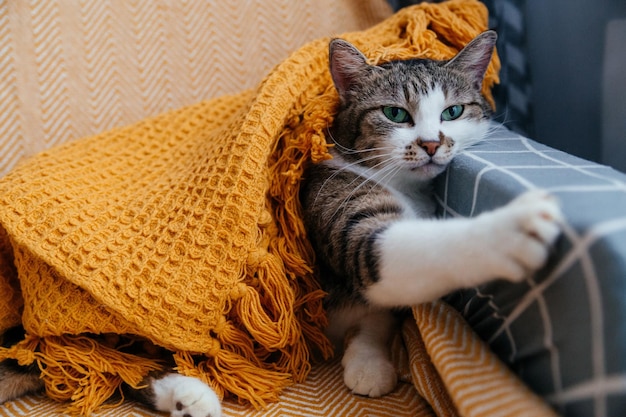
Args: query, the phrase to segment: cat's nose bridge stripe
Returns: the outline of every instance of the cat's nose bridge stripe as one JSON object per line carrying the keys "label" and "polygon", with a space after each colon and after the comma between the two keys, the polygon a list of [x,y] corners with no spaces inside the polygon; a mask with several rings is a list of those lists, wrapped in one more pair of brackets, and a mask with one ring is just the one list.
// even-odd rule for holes
{"label": "cat's nose bridge stripe", "polygon": [[421,146],[423,145],[421,144],[430,144],[430,143],[439,145],[442,143],[441,142],[440,138],[428,138],[426,139],[422,137],[418,137],[414,142],[416,145]]}

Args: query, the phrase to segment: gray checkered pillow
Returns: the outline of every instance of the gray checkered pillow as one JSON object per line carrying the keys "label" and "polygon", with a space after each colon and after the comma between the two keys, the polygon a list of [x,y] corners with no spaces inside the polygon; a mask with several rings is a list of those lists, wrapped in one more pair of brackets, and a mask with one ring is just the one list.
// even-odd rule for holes
{"label": "gray checkered pillow", "polygon": [[500,281],[450,295],[446,300],[460,311],[475,330],[491,347],[530,387],[545,398],[564,416],[601,416],[622,417],[626,415],[626,176],[611,168],[583,160],[520,136],[499,126],[486,141],[459,155],[447,172],[438,179],[437,191],[442,217],[471,216],[499,207],[527,189],[545,188],[560,199],[567,223],[548,266],[526,282],[517,284]]}

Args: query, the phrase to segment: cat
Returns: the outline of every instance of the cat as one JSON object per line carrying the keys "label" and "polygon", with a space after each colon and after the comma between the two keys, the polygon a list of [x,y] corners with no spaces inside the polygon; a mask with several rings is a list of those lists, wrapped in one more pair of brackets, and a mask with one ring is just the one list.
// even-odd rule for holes
{"label": "cat", "polygon": [[420,59],[400,60],[373,66],[355,46],[342,39],[332,39],[329,50],[330,72],[340,99],[339,108],[328,134],[332,158],[306,168],[300,195],[306,229],[316,255],[321,285],[328,294],[325,301],[329,322],[327,334],[339,347],[343,344],[343,377],[345,385],[355,394],[376,397],[392,392],[397,383],[397,376],[388,351],[389,340],[397,325],[396,310],[437,299],[455,290],[479,285],[498,278],[519,282],[546,263],[552,245],[559,235],[562,216],[557,200],[543,190],[527,191],[502,208],[472,218],[434,219],[436,204],[430,192],[433,179],[444,171],[455,156],[485,136],[489,131],[492,110],[481,93],[482,82],[498,36],[494,31],[486,31],[476,37],[450,60],[439,61]]}
{"label": "cat", "polygon": [[[340,97],[340,107],[329,135],[335,146],[331,150],[333,159],[307,168],[301,189],[301,198],[307,231],[316,252],[321,282],[328,295],[325,301],[330,323],[327,333],[331,339],[342,341],[349,332],[352,336],[343,352],[344,382],[356,394],[376,397],[392,392],[398,378],[389,358],[388,342],[395,327],[394,309],[436,299],[455,289],[477,285],[501,277],[517,282],[545,263],[550,246],[559,234],[560,211],[556,200],[544,192],[528,192],[501,209],[481,215],[474,219],[434,220],[435,203],[430,194],[430,184],[446,167],[455,155],[484,136],[489,128],[490,107],[480,93],[480,86],[496,40],[496,33],[489,31],[479,35],[450,61],[406,60],[371,66],[360,51],[344,40],[333,39],[329,47],[331,76]],[[126,391],[146,405],[175,417],[220,417],[221,405],[215,391],[198,379],[165,371],[145,378],[146,389]],[[0,403],[44,388],[37,368],[19,366],[13,361],[0,362]],[[3,346],[9,346],[21,339],[24,331],[14,330],[4,334]]]}

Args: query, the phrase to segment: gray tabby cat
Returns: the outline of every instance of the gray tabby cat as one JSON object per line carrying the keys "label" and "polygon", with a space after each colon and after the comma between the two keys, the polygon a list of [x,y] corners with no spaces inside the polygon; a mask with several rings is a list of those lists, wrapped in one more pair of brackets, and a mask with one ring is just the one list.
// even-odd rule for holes
{"label": "gray tabby cat", "polygon": [[435,205],[430,193],[431,182],[463,149],[482,139],[489,129],[491,109],[481,94],[481,85],[496,42],[496,32],[488,31],[478,36],[449,61],[416,60],[396,61],[376,66],[369,65],[361,52],[344,40],[333,40],[330,45],[330,71],[340,98],[340,107],[330,133],[334,145],[331,149],[333,158],[308,168],[301,193],[305,223],[316,254],[323,288],[329,293],[326,302],[330,324],[327,334],[339,344],[350,334],[343,356],[344,382],[354,393],[375,397],[389,393],[396,385],[396,374],[389,358],[388,343],[395,326],[393,309],[434,300],[456,289],[475,286],[497,278],[520,281],[545,263],[551,245],[560,233],[560,210],[556,201],[544,191],[528,191],[503,208],[469,219],[434,220]]}
{"label": "gray tabby cat", "polygon": [[[301,192],[305,221],[320,264],[322,284],[328,292],[327,305],[331,324],[328,331],[331,338],[342,340],[349,330],[354,335],[343,353],[344,381],[354,393],[372,396],[384,395],[395,388],[396,377],[387,348],[395,320],[391,309],[435,299],[455,289],[477,285],[497,277],[518,281],[545,262],[551,244],[559,233],[560,210],[554,199],[542,192],[529,192],[503,208],[473,219],[433,220],[435,206],[429,191],[431,180],[442,172],[455,155],[484,136],[489,127],[490,108],[480,93],[481,83],[497,37],[494,32],[484,32],[450,61],[409,60],[371,66],[357,49],[344,40],[333,40],[330,45],[330,66],[332,77],[341,99],[341,105],[332,129],[333,159],[308,168]],[[145,404],[176,417],[220,417],[221,407],[215,392],[200,380],[168,372],[146,378],[147,389],[130,391]],[[20,367],[13,361],[0,362],[0,403],[43,388],[36,367]],[[4,346],[10,346],[24,336],[18,332],[5,334]]]}

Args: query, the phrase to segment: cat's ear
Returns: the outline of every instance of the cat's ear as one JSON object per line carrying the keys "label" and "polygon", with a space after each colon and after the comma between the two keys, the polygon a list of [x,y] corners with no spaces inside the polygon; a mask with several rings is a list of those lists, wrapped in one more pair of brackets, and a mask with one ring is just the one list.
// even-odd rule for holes
{"label": "cat's ear", "polygon": [[476,37],[461,50],[458,54],[445,64],[446,67],[454,68],[471,76],[476,86],[480,89],[487,68],[491,60],[497,37],[496,31],[489,30],[482,33]]}
{"label": "cat's ear", "polygon": [[360,77],[365,69],[370,67],[365,56],[354,46],[350,43],[341,39],[334,39],[330,42],[329,49],[329,62],[331,75],[335,86],[341,97]]}

